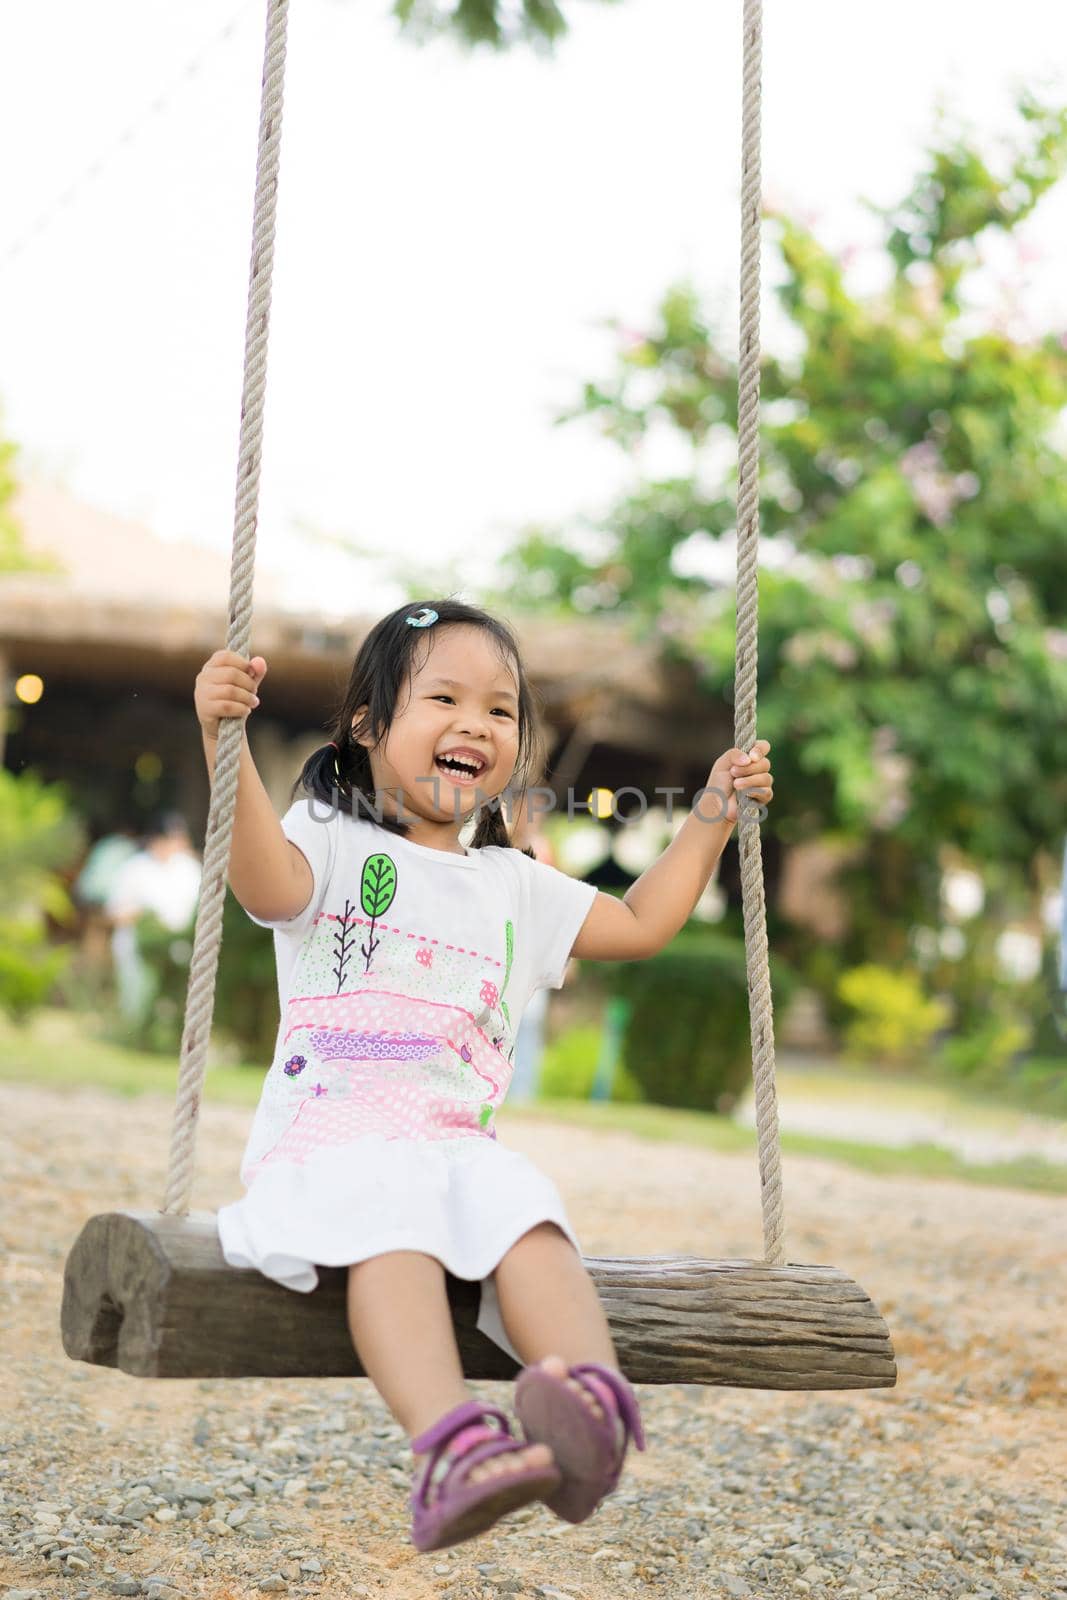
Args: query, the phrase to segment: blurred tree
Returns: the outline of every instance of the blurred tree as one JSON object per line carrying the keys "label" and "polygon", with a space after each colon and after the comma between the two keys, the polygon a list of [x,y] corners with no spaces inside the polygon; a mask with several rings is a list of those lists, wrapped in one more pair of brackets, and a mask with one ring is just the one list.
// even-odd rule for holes
{"label": "blurred tree", "polygon": [[[550,51],[557,40],[566,33],[568,25],[564,7],[555,0],[393,0],[393,11],[405,31],[419,43],[448,33],[471,48],[486,45],[499,51],[517,43],[528,43],[543,51]],[[568,0],[568,9],[572,9],[576,0]],[[600,3],[617,3],[617,0],[600,0]]]}
{"label": "blurred tree", "polygon": [[[855,920],[847,960],[907,961],[913,923],[940,924],[941,845],[996,867],[996,897],[986,916],[1030,910],[1040,852],[1059,858],[1067,800],[1067,487],[1061,430],[1067,398],[1067,334],[1036,335],[968,312],[961,292],[986,228],[1009,234],[1062,174],[1067,154],[1067,110],[1039,105],[1027,92],[1018,101],[1027,136],[999,179],[967,138],[944,131],[912,190],[885,218],[888,286],[865,300],[849,293],[841,266],[806,229],[773,208],[785,274],[777,293],[804,341],[799,357],[762,361],[759,734],[772,742],[777,783],[773,825],[788,842],[832,832],[866,846],[844,881]],[[696,664],[712,705],[732,696],[735,632],[733,553],[736,486],[737,370],[686,284],[665,294],[654,330],[637,333],[609,321],[621,338],[614,374],[586,384],[580,403],[557,420],[589,417],[640,466],[643,447],[668,443],[687,464],[677,476],[641,481],[603,516],[559,528],[533,526],[504,563],[488,602],[567,613],[628,615],[637,634]]]}
{"label": "blurred tree", "polygon": [[17,448],[13,443],[0,439],[0,576],[30,570],[50,570],[55,563],[32,556],[23,546],[19,529],[10,506],[18,486],[14,466]]}

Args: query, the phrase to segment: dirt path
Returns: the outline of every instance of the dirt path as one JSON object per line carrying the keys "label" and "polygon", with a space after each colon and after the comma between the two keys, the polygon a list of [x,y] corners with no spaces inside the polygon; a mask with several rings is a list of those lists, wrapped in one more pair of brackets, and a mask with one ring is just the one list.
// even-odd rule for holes
{"label": "dirt path", "polygon": [[[646,1589],[669,1596],[875,1596],[984,1594],[1049,1600],[1065,1567],[1061,1489],[1067,1469],[1061,1315],[1065,1202],[1056,1198],[935,1181],[876,1178],[814,1159],[791,1159],[785,1168],[788,1258],[834,1262],[866,1287],[891,1322],[901,1378],[895,1391],[806,1395],[671,1386],[640,1391],[650,1449],[631,1458],[619,1493],[583,1526],[559,1525],[542,1507],[509,1520],[483,1539],[435,1557],[418,1557],[408,1541],[406,1448],[366,1382],[149,1381],[69,1362],[57,1335],[64,1255],[86,1217],[99,1210],[159,1206],[170,1127],[170,1102],[6,1086],[0,1149],[0,1339],[0,1584],[46,1596],[112,1593],[118,1578],[157,1579],[156,1594],[252,1596],[263,1578],[288,1566],[293,1593],[472,1600],[504,1594],[603,1600]],[[759,1254],[759,1209],[754,1159],[503,1118],[502,1141],[528,1154],[556,1178],[589,1254],[675,1250],[729,1257]],[[287,1435],[306,1428],[295,1491],[269,1499],[271,1524],[261,1540],[206,1532],[207,1504],[200,1520],[87,1532],[86,1502],[101,1507],[154,1473],[218,1483],[227,1461],[283,1459]],[[194,1208],[214,1208],[241,1193],[235,1171],[251,1112],[209,1105],[204,1111]],[[42,1503],[60,1506],[53,1519],[80,1517],[86,1565],[68,1570],[26,1545]],[[301,1556],[317,1559],[324,1574],[299,1574]],[[483,1385],[485,1396],[507,1401],[508,1385]]]}

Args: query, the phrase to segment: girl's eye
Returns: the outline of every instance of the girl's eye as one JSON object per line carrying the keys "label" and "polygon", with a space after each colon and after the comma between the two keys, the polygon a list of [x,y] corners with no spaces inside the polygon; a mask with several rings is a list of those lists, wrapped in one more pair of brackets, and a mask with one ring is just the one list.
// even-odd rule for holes
{"label": "girl's eye", "polygon": [[[493,709],[500,711],[507,717],[511,717],[511,713],[503,707],[498,707]],[[446,699],[450,700],[454,698],[446,694],[441,694],[431,697],[437,699]]]}

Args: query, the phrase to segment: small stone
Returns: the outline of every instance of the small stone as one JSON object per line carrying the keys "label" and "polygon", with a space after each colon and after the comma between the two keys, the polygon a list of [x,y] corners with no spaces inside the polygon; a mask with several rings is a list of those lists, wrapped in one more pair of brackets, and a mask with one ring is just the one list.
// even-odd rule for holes
{"label": "small stone", "polygon": [[274,1593],[286,1592],[288,1588],[287,1580],[281,1574],[276,1572],[259,1582],[258,1589],[263,1592]]}
{"label": "small stone", "polygon": [[182,1500],[192,1500],[207,1504],[215,1499],[215,1489],[204,1483],[196,1481],[177,1480],[174,1485],[174,1495]]}
{"label": "small stone", "polygon": [[299,1582],[302,1575],[301,1565],[293,1560],[283,1565],[281,1570],[284,1577],[291,1582]]}
{"label": "small stone", "polygon": [[121,1596],[132,1596],[141,1594],[142,1586],[140,1581],[131,1577],[117,1578],[108,1583],[108,1591],[113,1594]]}
{"label": "small stone", "polygon": [[305,1492],[308,1487],[308,1480],[301,1478],[295,1478],[287,1481],[282,1492],[284,1498],[292,1498]]}
{"label": "small stone", "polygon": [[313,1575],[322,1574],[324,1570],[321,1563],[315,1558],[311,1557],[300,1562],[300,1571]]}
{"label": "small stone", "polygon": [[636,1563],[629,1560],[618,1562],[617,1570],[617,1574],[620,1579],[628,1580],[634,1576],[636,1572]]}
{"label": "small stone", "polygon": [[123,1515],[128,1518],[137,1521],[147,1518],[151,1509],[143,1500],[136,1498],[127,1503],[123,1509]]}
{"label": "small stone", "polygon": [[802,1546],[793,1545],[780,1552],[768,1552],[773,1555],[778,1555],[791,1561],[798,1572],[804,1573],[805,1569],[814,1563],[815,1555],[814,1551]]}
{"label": "small stone", "polygon": [[223,1519],[216,1517],[209,1520],[206,1524],[207,1530],[218,1535],[228,1535],[232,1533],[232,1527]]}
{"label": "small stone", "polygon": [[166,1506],[162,1506],[154,1512],[154,1520],[160,1524],[170,1524],[177,1520],[178,1514],[172,1507]]}
{"label": "small stone", "polygon": [[7,1590],[4,1596],[4,1600],[40,1600],[41,1594],[39,1589],[13,1589]]}

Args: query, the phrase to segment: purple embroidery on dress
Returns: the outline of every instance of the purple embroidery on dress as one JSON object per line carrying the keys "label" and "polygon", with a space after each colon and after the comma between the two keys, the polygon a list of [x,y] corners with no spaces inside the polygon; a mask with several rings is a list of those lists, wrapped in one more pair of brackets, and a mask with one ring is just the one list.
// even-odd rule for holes
{"label": "purple embroidery on dress", "polygon": [[319,1097],[328,1093],[328,1091],[324,1086],[317,1082],[312,1091],[315,1097]]}
{"label": "purple embroidery on dress", "polygon": [[286,1075],[294,1077],[304,1070],[307,1064],[306,1060],[303,1056],[295,1055],[286,1062],[283,1069]]}
{"label": "purple embroidery on dress", "polygon": [[472,1054],[469,1045],[465,1044],[461,1047],[460,1054],[461,1058],[468,1064],[472,1061]]}
{"label": "purple embroidery on dress", "polygon": [[414,1032],[391,1034],[353,1032],[345,1030],[317,1030],[310,1035],[311,1045],[321,1059],[408,1060],[431,1059],[440,1052],[440,1041],[432,1035]]}

